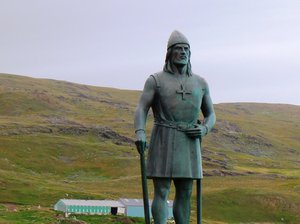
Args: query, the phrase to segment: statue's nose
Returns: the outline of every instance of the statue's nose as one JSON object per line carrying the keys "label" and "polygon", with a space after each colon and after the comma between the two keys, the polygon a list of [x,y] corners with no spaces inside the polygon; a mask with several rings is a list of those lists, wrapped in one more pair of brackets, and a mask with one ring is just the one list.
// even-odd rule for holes
{"label": "statue's nose", "polygon": [[184,50],[182,50],[181,53],[181,55],[186,55],[188,53]]}

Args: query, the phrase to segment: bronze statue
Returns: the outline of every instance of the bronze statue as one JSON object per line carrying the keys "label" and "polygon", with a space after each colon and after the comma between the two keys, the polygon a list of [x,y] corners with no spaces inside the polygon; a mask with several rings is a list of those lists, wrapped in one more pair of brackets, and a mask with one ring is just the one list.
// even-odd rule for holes
{"label": "bronze statue", "polygon": [[[176,224],[185,224],[189,223],[190,215],[190,201],[192,190],[193,180],[198,179],[202,179],[201,140],[214,126],[216,118],[208,86],[205,80],[201,77],[192,73],[190,61],[190,45],[186,37],[178,31],[174,31],[171,35],[168,42],[164,70],[150,76],[146,82],[135,115],[135,129],[137,142],[144,146],[146,142],[145,127],[148,112],[151,107],[154,115],[154,122],[147,160],[147,178],[152,179],[154,184],[154,200],[152,204],[152,213],[155,224],[165,224],[167,219],[167,200],[170,188],[171,181],[173,180],[176,190],[176,194],[173,206],[173,212]],[[200,111],[204,115],[204,120],[199,122]],[[144,149],[138,148],[139,151]]]}

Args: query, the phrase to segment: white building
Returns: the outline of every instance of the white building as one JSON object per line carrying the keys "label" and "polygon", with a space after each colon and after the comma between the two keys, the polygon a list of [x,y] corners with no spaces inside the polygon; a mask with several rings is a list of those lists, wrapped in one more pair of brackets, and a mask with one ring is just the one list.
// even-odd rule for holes
{"label": "white building", "polygon": [[125,210],[125,208],[123,204],[118,201],[108,200],[85,200],[65,199],[61,199],[54,205],[54,210],[60,211],[64,212],[67,217],[70,213],[75,214],[98,214],[100,215],[111,214],[115,215],[120,214],[124,214]]}
{"label": "white building", "polygon": [[[115,215],[123,215],[131,217],[144,217],[144,213],[143,200],[141,199],[129,199],[121,198],[117,201],[111,200],[85,200],[65,199],[61,199],[55,204],[54,209],[55,210],[64,212],[66,217],[72,214],[81,214],[102,215],[106,215],[110,214]],[[168,201],[168,219],[173,218],[173,212],[172,214],[173,205],[173,201]],[[151,208],[152,200],[149,200],[149,207]],[[149,209],[150,216],[152,217],[151,210]]]}

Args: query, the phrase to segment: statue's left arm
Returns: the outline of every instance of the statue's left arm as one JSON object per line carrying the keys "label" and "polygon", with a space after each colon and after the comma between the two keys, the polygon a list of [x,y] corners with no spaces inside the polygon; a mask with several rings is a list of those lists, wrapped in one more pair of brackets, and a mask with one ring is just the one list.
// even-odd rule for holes
{"label": "statue's left arm", "polygon": [[202,98],[201,111],[204,117],[203,123],[199,124],[195,124],[195,126],[194,127],[187,130],[186,129],[186,133],[189,137],[194,138],[202,138],[210,132],[214,125],[216,121],[216,116],[214,110],[212,101],[210,95],[208,86],[206,82],[204,81],[205,88],[203,89],[204,93]]}
{"label": "statue's left arm", "polygon": [[[203,112],[204,120],[201,126],[204,126],[205,130],[203,131],[206,133],[201,133],[201,136],[205,136],[208,132],[210,132],[214,125],[216,121],[216,116],[214,110],[212,101],[210,95],[209,89],[207,83],[206,86],[205,92],[203,96],[201,108],[202,114]],[[202,128],[203,130],[203,127]]]}

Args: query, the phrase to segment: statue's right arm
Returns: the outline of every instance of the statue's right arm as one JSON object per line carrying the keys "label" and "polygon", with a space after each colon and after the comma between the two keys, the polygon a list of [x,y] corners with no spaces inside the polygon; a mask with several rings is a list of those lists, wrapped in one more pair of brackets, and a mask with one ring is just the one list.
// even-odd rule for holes
{"label": "statue's right arm", "polygon": [[155,93],[155,89],[156,87],[154,79],[151,77],[149,77],[146,82],[141,96],[135,113],[134,125],[136,134],[136,140],[139,141],[146,142],[145,128],[146,124],[147,115],[150,108],[154,99]]}

